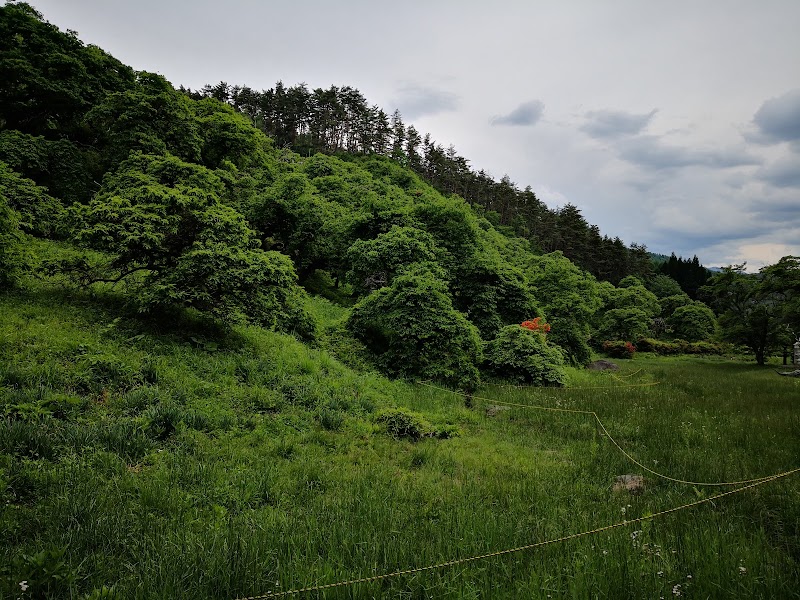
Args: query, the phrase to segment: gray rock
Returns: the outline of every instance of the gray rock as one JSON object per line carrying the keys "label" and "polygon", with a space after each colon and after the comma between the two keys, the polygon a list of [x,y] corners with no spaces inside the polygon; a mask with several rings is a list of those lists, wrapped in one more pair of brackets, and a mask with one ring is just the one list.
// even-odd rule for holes
{"label": "gray rock", "polygon": [[587,365],[585,368],[591,370],[596,370],[600,371],[605,370],[617,370],[619,369],[618,365],[610,361],[601,359]]}

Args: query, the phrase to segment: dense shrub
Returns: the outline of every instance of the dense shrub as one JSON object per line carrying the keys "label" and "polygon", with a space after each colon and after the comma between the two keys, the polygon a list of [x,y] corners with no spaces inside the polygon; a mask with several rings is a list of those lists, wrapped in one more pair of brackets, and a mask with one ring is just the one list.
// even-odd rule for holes
{"label": "dense shrub", "polygon": [[658,340],[651,338],[640,338],[636,343],[637,350],[641,352],[649,352],[664,355],[673,355],[682,353],[680,344]]}
{"label": "dense shrub", "polygon": [[716,329],[716,319],[711,309],[701,303],[693,303],[693,304],[677,307],[667,321],[676,336],[687,341],[694,342],[707,339],[712,336]]}
{"label": "dense shrub", "polygon": [[420,415],[402,408],[391,408],[382,410],[375,416],[375,421],[385,427],[387,433],[393,437],[399,439],[404,439],[417,440],[431,432],[431,425]]}
{"label": "dense shrub", "polygon": [[724,353],[724,348],[720,345],[705,341],[690,343],[684,340],[679,339],[671,342],[652,339],[653,338],[642,338],[637,341],[636,346],[637,350],[643,352],[650,352],[662,355],[696,354],[707,355],[720,355]]}
{"label": "dense shrub", "polygon": [[0,198],[16,211],[19,218],[19,226],[21,230],[36,235],[48,237],[55,234],[64,215],[64,209],[60,202],[48,194],[46,189],[37,185],[31,180],[23,177],[13,171],[4,163],[0,161]]}
{"label": "dense shrub", "polygon": [[660,313],[662,317],[667,318],[671,316],[677,308],[689,305],[693,302],[687,294],[681,292],[681,293],[658,299],[661,309]]}
{"label": "dense shrub", "polygon": [[399,270],[403,267],[416,262],[435,261],[435,243],[431,235],[421,230],[411,227],[393,226],[389,231],[369,240],[357,240],[347,251],[346,257],[350,267],[347,278],[357,293],[368,293],[376,289],[389,285]]}
{"label": "dense shrub", "polygon": [[549,342],[557,344],[564,350],[566,359],[573,365],[587,364],[592,356],[588,343],[591,331],[591,323],[595,313],[601,305],[601,298],[594,277],[586,273],[557,251],[552,253],[532,258],[525,273],[531,286],[534,296],[551,323],[552,330],[548,338]]}
{"label": "dense shrub", "polygon": [[611,340],[603,343],[602,346],[603,351],[609,356],[615,358],[628,359],[632,359],[636,351],[636,347],[631,342],[627,342],[616,340]]}
{"label": "dense shrub", "polygon": [[720,355],[724,354],[724,349],[721,345],[705,341],[699,341],[687,345],[686,352],[690,354],[711,355]]}
{"label": "dense shrub", "polygon": [[650,326],[650,316],[643,310],[636,308],[618,308],[609,310],[605,313],[601,321],[599,329],[599,338],[606,340],[632,340],[647,336]]}
{"label": "dense shrub", "polygon": [[564,363],[563,355],[560,349],[548,343],[543,334],[517,325],[503,327],[495,339],[485,344],[485,363],[489,371],[497,377],[540,386],[562,386],[565,380]]}
{"label": "dense shrub", "polygon": [[0,194],[0,291],[17,283],[23,270],[25,261],[25,253],[22,246],[22,234],[19,228],[19,215],[7,203],[4,195]]}
{"label": "dense shrub", "polygon": [[107,253],[110,259],[104,264],[94,264],[84,259],[73,260],[61,265],[61,270],[73,274],[81,283],[127,281],[144,310],[176,306],[194,309],[207,316],[229,323],[249,320],[267,327],[296,331],[307,337],[313,337],[314,324],[303,308],[304,297],[290,259],[279,252],[261,250],[255,232],[249,228],[243,216],[221,202],[225,187],[214,173],[200,166],[184,162],[172,156],[154,156],[135,154],[122,163],[118,171],[105,179],[103,188],[88,205],[72,208],[76,242]]}
{"label": "dense shrub", "polygon": [[348,321],[348,328],[370,351],[379,367],[391,375],[434,379],[466,389],[473,389],[478,383],[477,363],[480,357],[480,340],[476,327],[454,308],[447,293],[447,285],[425,269],[421,268],[401,274],[393,281],[391,286],[375,291],[356,305]]}

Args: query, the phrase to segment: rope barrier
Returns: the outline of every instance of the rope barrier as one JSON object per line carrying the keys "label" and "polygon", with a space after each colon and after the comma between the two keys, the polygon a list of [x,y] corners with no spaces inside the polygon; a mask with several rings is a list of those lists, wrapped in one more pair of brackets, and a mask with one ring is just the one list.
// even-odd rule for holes
{"label": "rope barrier", "polygon": [[[645,465],[626,452],[622,447],[611,435],[595,411],[550,407],[506,402],[473,395],[469,398],[493,404],[548,411],[590,415],[596,420],[603,433],[620,452],[631,462],[654,476],[677,483],[698,486],[729,486],[749,484],[769,479],[772,475],[756,478],[737,481],[723,482],[696,482],[673,477],[654,470]],[[467,394],[443,388],[424,382],[419,382],[419,385],[467,398]]]}
{"label": "rope barrier", "polygon": [[720,499],[796,473],[800,470],[799,468],[762,479],[743,487],[720,493],[710,497],[634,519],[626,520],[587,531],[579,532],[561,537],[517,547],[474,556],[455,559],[449,561],[387,573],[284,591],[269,592],[264,594],[237,598],[236,600],[263,600],[271,598],[279,598],[335,588],[374,582],[406,575],[441,569],[454,566],[534,549],[557,543],[564,542],[661,517]]}
{"label": "rope barrier", "polygon": [[[622,385],[606,386],[561,387],[551,387],[537,388],[537,389],[557,391],[596,390],[618,389],[623,388],[646,387],[650,387],[660,385],[661,382],[656,381],[654,382],[649,382],[632,384],[628,383]],[[494,383],[489,384],[495,387],[518,389],[529,389],[533,386],[525,385],[502,384]],[[425,385],[425,382],[416,382],[421,385]],[[446,389],[444,388],[436,388],[439,389]]]}

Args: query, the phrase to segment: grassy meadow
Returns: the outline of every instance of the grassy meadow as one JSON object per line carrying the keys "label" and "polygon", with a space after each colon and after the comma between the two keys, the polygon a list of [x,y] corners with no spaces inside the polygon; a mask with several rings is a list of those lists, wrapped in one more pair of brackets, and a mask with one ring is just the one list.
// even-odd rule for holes
{"label": "grassy meadow", "polygon": [[[596,411],[611,435],[644,465],[675,477],[700,482],[739,481],[800,467],[800,382],[735,358],[662,358],[640,354],[615,373],[570,370],[567,388],[516,388],[484,384],[470,402],[450,391],[386,379],[364,369],[349,368],[360,360],[331,326],[315,350],[288,336],[251,328],[216,333],[186,319],[144,325],[113,294],[72,294],[41,285],[0,296],[0,598],[235,599],[372,576],[522,546],[656,513],[731,489],[680,484],[643,473],[606,440],[590,415],[498,406],[507,403]],[[453,566],[291,596],[309,598],[800,598],[800,474],[663,517],[544,547]],[[646,474],[646,489],[639,495],[611,491],[615,476]],[[341,310],[322,300],[314,300],[314,310],[334,324]]]}

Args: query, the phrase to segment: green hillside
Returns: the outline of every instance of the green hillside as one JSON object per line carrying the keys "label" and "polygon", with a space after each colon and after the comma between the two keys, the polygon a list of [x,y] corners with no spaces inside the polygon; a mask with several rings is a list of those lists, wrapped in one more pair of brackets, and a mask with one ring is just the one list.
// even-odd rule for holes
{"label": "green hillside", "polygon": [[[800,310],[800,258],[787,257],[752,277],[732,267],[709,279],[691,278],[693,298],[675,275],[653,272],[646,248],[604,237],[571,206],[551,212],[529,191],[469,170],[466,160],[409,131],[350,88],[303,93],[302,86],[257,92],[220,86],[197,92],[175,87],[158,74],[134,71],[103,51],[50,24],[27,3],[6,3],[0,14],[0,598],[465,598],[796,597],[800,551],[797,462],[800,427],[795,404],[799,381],[762,367],[788,344]],[[642,493],[613,491],[615,476],[644,474]],[[322,122],[320,109],[323,97],[350,107]],[[618,372],[583,368],[601,355],[619,362]]]}

